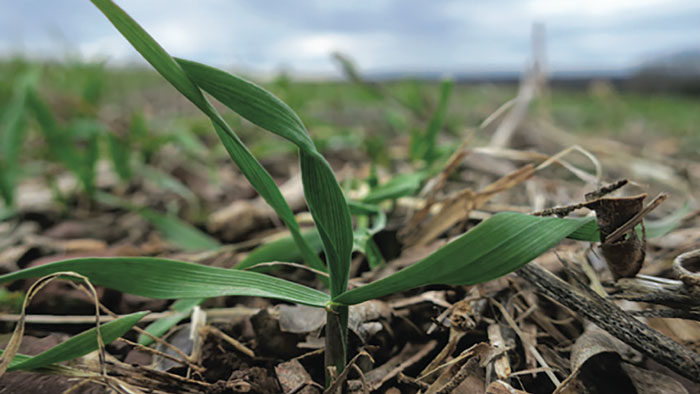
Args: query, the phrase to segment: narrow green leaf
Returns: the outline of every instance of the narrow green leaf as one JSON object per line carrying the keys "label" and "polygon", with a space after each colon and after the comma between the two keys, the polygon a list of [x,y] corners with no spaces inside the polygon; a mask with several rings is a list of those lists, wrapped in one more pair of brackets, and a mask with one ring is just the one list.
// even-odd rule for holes
{"label": "narrow green leaf", "polygon": [[317,151],[301,120],[296,113],[277,97],[261,87],[251,82],[219,69],[185,59],[175,58],[177,62],[199,87],[220,101],[247,120],[292,142],[302,150],[310,153]]}
{"label": "narrow green leaf", "polygon": [[306,200],[324,244],[331,284],[330,289],[332,295],[337,295],[345,291],[347,287],[353,243],[352,225],[348,207],[342,192],[328,163],[319,154],[313,155],[300,150],[301,172]]}
{"label": "narrow green leaf", "polygon": [[372,227],[368,229],[370,234],[373,235],[384,229],[386,227],[387,219],[385,211],[378,205],[365,203],[356,201],[348,201],[348,206],[352,215],[364,215],[368,217],[372,216],[374,218]]}
{"label": "narrow green leaf", "polygon": [[227,151],[256,190],[275,211],[288,228],[293,237],[307,264],[311,267],[320,271],[325,271],[326,267],[315,252],[311,246],[306,243],[300,232],[299,226],[291,209],[286,202],[279,189],[274,182],[271,177],[253,156],[236,135],[228,132],[216,123],[214,123],[215,130]]}
{"label": "narrow green leaf", "polygon": [[110,154],[114,168],[118,175],[122,181],[127,181],[131,179],[131,174],[132,174],[130,161],[131,155],[131,148],[127,139],[118,136],[113,133],[106,134]]}
{"label": "narrow green leaf", "polygon": [[254,272],[226,269],[167,259],[140,257],[118,257],[116,258],[90,258],[70,259],[18,271],[0,276],[0,283],[29,278],[39,277],[62,271],[76,272],[89,278],[93,284],[103,286],[127,293],[153,298],[167,299],[178,298],[204,298],[222,296],[255,296],[278,299],[322,308],[329,298],[327,294],[286,280]]}
{"label": "narrow green leaf", "polygon": [[26,129],[26,95],[28,90],[34,88],[39,75],[39,69],[33,68],[28,71],[19,77],[18,81],[14,85],[14,90],[12,98],[5,107],[2,118],[0,120],[0,129],[2,132],[0,135],[0,158],[8,163],[15,163],[19,158],[20,152]]}
{"label": "narrow green leaf", "polygon": [[176,178],[168,173],[150,165],[144,165],[139,168],[139,173],[148,181],[152,182],[160,188],[167,190],[176,194],[186,200],[189,204],[196,205],[198,202],[198,197],[185,185]]}
{"label": "narrow green leaf", "polygon": [[[254,266],[259,263],[276,261],[293,262],[300,261],[303,257],[296,245],[294,240],[290,235],[271,242],[266,243],[256,248],[244,259],[239,262],[235,267],[237,269],[246,269]],[[313,229],[301,233],[306,241],[316,252],[320,252],[323,246],[320,236],[317,230]]]}
{"label": "narrow green leaf", "polygon": [[[680,208],[668,215],[660,219],[645,221],[646,231],[648,238],[654,238],[662,236],[678,228],[682,223],[684,218],[693,211],[693,204],[689,201]],[[637,229],[640,233],[641,236],[641,229]]]}
{"label": "narrow green leaf", "polygon": [[567,236],[567,238],[583,241],[594,242],[600,242],[600,231],[595,220],[590,220],[583,225],[579,228]]}
{"label": "narrow green leaf", "polygon": [[138,211],[148,221],[171,243],[184,250],[191,251],[203,251],[215,249],[221,246],[218,241],[186,222],[173,215],[162,214],[148,208],[144,208]]}
{"label": "narrow green leaf", "polygon": [[[354,250],[363,253],[366,257],[371,270],[384,263],[384,258],[373,238],[374,235],[385,228],[387,220],[385,212],[380,206],[373,204],[368,204],[349,200],[348,204],[351,214],[356,215],[356,227],[353,233],[354,237]],[[371,227],[369,227],[370,218],[374,219]]]}
{"label": "narrow green leaf", "polygon": [[[292,235],[264,244],[255,249],[244,259],[233,268],[238,269],[245,269],[254,267],[257,263],[278,261],[291,262],[302,261],[303,257]],[[204,299],[182,299],[174,302],[170,309],[179,312],[175,315],[162,318],[152,323],[147,327],[146,331],[156,336],[161,336],[174,326],[187,317],[188,317],[193,307],[204,301]],[[323,246],[318,232],[314,229],[301,233],[306,241],[314,250],[317,253],[321,251]],[[146,345],[151,343],[151,338],[143,335],[139,337],[139,343]],[[319,276],[322,281],[327,281],[327,278]]]}
{"label": "narrow green leaf", "polygon": [[[60,128],[57,124],[55,118],[48,105],[40,98],[35,90],[28,89],[26,98],[28,107],[32,110],[39,124],[49,151],[53,158],[61,162],[76,175],[83,185],[88,194],[92,195],[95,189],[94,185],[95,179],[95,168],[98,152],[98,136],[101,132],[101,126],[93,120],[85,119],[76,119],[66,128]],[[84,148],[80,149],[78,145],[84,145]]]}
{"label": "narrow green leaf", "polygon": [[[49,366],[49,365],[73,359],[82,356],[98,349],[96,328],[92,328],[77,335],[33,357],[21,355],[17,355],[7,370],[33,370]],[[105,345],[120,337],[135,325],[139,320],[145,316],[149,312],[140,312],[127,315],[113,321],[100,325],[100,332]]]}
{"label": "narrow green leaf", "polygon": [[350,258],[352,250],[352,229],[349,211],[342,191],[329,164],[316,149],[299,117],[285,104],[270,93],[250,82],[226,72],[206,65],[182,59],[176,60],[197,85],[237,113],[253,123],[291,141],[299,147],[301,172],[306,200],[324,244],[331,280],[331,294],[340,294],[347,286]]}
{"label": "narrow green leaf", "polygon": [[214,125],[217,134],[221,140],[230,156],[263,199],[275,210],[292,234],[307,263],[313,268],[323,270],[324,266],[317,254],[304,241],[292,211],[284,199],[271,176],[260,164],[243,144],[239,138],[202,94],[200,89],[192,81],[170,55],[140,26],[120,8],[110,0],[91,0],[95,4],[118,30],[151,65],[186,97],[209,117]]}
{"label": "narrow green leaf", "polygon": [[[169,310],[175,312],[174,315],[161,318],[153,322],[146,327],[145,331],[157,337],[160,337],[169,331],[170,329],[181,321],[190,316],[192,309],[196,306],[202,303],[205,299],[201,298],[190,298],[186,299],[181,299],[176,301],[170,306]],[[139,344],[146,346],[152,343],[153,339],[150,337],[140,333],[138,340]]]}
{"label": "narrow green leaf", "polygon": [[39,68],[32,68],[20,76],[13,86],[13,96],[7,104],[0,120],[0,192],[7,206],[13,206],[14,200],[15,188],[20,171],[19,161],[21,149],[26,131],[26,94],[29,89],[33,89],[39,76]]}
{"label": "narrow green leaf", "polygon": [[532,260],[593,219],[565,219],[533,216],[515,213],[499,213],[481,223],[465,234],[440,249],[425,259],[387,277],[355,289],[333,298],[333,302],[350,305],[359,303],[396,292],[431,284],[468,285],[479,283],[494,279],[513,271]]}
{"label": "narrow green leaf", "polygon": [[440,95],[437,107],[430,119],[426,130],[423,135],[417,135],[411,147],[412,155],[413,159],[423,159],[429,162],[436,158],[435,150],[438,133],[443,126],[448,107],[449,100],[454,82],[452,79],[445,79],[441,82],[440,91]]}
{"label": "narrow green leaf", "polygon": [[401,174],[394,177],[385,183],[373,188],[361,201],[365,203],[378,203],[387,200],[391,200],[415,194],[420,187],[421,183],[427,176],[427,172],[423,171]]}
{"label": "narrow green leaf", "polygon": [[99,136],[104,132],[102,126],[93,119],[79,118],[71,121],[66,131],[70,138],[70,146],[67,150],[70,154],[72,158],[68,163],[81,181],[87,193],[92,197],[95,191],[96,165],[99,153],[98,140]]}
{"label": "narrow green leaf", "polygon": [[192,251],[200,251],[216,249],[222,245],[218,241],[186,222],[173,215],[162,214],[146,207],[139,207],[122,198],[106,193],[98,192],[95,196],[96,200],[108,205],[130,210],[138,213],[153,225],[167,241],[183,250]]}
{"label": "narrow green leaf", "polygon": [[139,25],[127,14],[111,0],[90,0],[100,10],[129,42],[162,76],[195,105],[208,114],[211,110],[211,106],[206,100],[197,86],[192,82],[164,49]]}

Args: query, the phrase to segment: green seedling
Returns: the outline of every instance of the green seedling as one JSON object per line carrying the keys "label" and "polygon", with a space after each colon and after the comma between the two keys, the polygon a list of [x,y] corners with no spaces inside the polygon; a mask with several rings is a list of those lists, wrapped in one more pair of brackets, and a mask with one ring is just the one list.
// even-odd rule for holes
{"label": "green seedling", "polygon": [[0,193],[7,207],[13,207],[14,201],[15,186],[19,178],[20,168],[19,164],[20,154],[26,131],[26,107],[27,93],[34,88],[37,82],[39,73],[36,68],[32,68],[19,76],[13,87],[13,94],[0,119]]}
{"label": "green seedling", "polygon": [[57,123],[55,117],[46,103],[42,100],[33,88],[27,91],[27,104],[33,113],[39,125],[50,155],[53,159],[63,164],[75,174],[82,184],[89,196],[93,196],[95,189],[95,166],[98,156],[98,138],[103,132],[102,126],[95,121],[87,118],[77,118],[71,121],[69,125],[61,128]]}
{"label": "green seedling", "polygon": [[155,228],[167,241],[183,250],[195,252],[215,249],[221,246],[218,241],[174,215],[170,214],[162,214],[154,210],[147,207],[136,206],[128,201],[119,197],[105,193],[99,192],[95,195],[96,200],[109,206],[121,208],[130,211],[137,212]]}
{"label": "green seedling", "polygon": [[437,137],[444,124],[447,112],[449,101],[454,83],[452,79],[444,79],[441,83],[439,100],[436,109],[430,118],[425,132],[421,133],[414,131],[411,136],[410,153],[412,159],[417,160],[423,160],[429,164],[436,160],[439,155],[437,151]]}
{"label": "green seedling", "polygon": [[[348,311],[349,306],[401,291],[428,285],[470,285],[495,279],[519,268],[567,237],[589,241],[599,241],[594,218],[568,218],[538,217],[515,213],[499,213],[484,221],[421,261],[390,276],[351,290],[347,289],[351,254],[355,245],[350,213],[374,216],[373,226],[360,227],[369,232],[382,222],[372,205],[348,204],[329,165],[314,145],[301,120],[287,105],[259,86],[224,71],[191,61],[173,58],[127,14],[110,0],[91,0],[149,63],[181,93],[209,117],[216,133],[232,159],[259,193],[273,208],[287,227],[306,264],[328,275],[328,293],[263,273],[237,269],[226,269],[173,260],[142,257],[69,259],[0,276],[0,283],[64,272],[75,272],[88,278],[94,284],[141,296],[165,299],[182,299],[175,310],[185,311],[202,298],[224,296],[251,296],[264,297],[321,308],[327,310],[325,364],[339,374],[345,367],[347,359]],[[305,196],[327,261],[321,261],[311,239],[302,234],[292,212],[269,174],[251,154],[229,125],[204,96],[205,91],[245,119],[292,142],[298,150]]]}

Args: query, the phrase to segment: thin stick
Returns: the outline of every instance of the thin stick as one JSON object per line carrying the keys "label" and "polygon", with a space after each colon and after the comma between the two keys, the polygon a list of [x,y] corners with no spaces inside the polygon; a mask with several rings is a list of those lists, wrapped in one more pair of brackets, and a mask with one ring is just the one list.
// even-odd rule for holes
{"label": "thin stick", "polygon": [[605,242],[610,243],[614,242],[620,238],[626,233],[630,231],[639,223],[644,219],[644,217],[661,204],[668,196],[666,193],[661,193],[656,197],[646,206],[631,218],[628,221],[606,237]]}
{"label": "thin stick", "polygon": [[180,359],[169,354],[165,353],[153,348],[148,347],[124,338],[118,338],[117,341],[123,342],[134,347],[136,350],[148,353],[162,357],[170,360],[184,366],[188,366],[187,362]]}
{"label": "thin stick", "polygon": [[[29,324],[94,324],[96,320],[95,315],[27,315],[25,318],[25,322]],[[177,312],[161,312],[157,313],[151,313],[140,320],[140,322],[145,322],[154,321],[164,317],[168,317],[177,314]],[[0,314],[0,321],[7,322],[15,322],[19,320],[21,315],[17,314]],[[113,321],[124,316],[121,315],[112,316],[108,315],[100,315],[100,322],[104,323]]]}
{"label": "thin stick", "polygon": [[502,315],[521,340],[523,344],[533,355],[540,365],[544,368],[546,368],[545,372],[551,381],[554,383],[555,387],[559,387],[561,383],[557,377],[553,373],[551,368],[537,350],[531,343],[525,335],[520,329],[502,304],[491,298],[491,302],[498,307]]}
{"label": "thin stick", "polygon": [[226,334],[217,328],[212,326],[206,326],[202,328],[202,334],[212,334],[218,336],[225,341],[233,346],[237,350],[242,353],[251,358],[256,358],[255,353],[251,349],[247,347],[237,340]]}
{"label": "thin stick", "polygon": [[638,320],[627,312],[593,292],[582,295],[573,287],[550,272],[534,263],[523,266],[517,273],[544,294],[591,321],[599,327],[639,351],[643,354],[687,378],[695,382],[700,382],[700,354],[691,351]]}
{"label": "thin stick", "polygon": [[[161,338],[157,337],[143,329],[135,325],[131,328],[135,331],[146,336],[170,349],[179,355],[187,364],[191,368],[199,372],[203,372],[204,368],[197,365],[190,359],[190,357],[177,347],[166,341]],[[104,312],[116,319],[117,315],[101,303],[98,301],[99,308]],[[86,291],[83,287],[77,287],[81,290]]]}

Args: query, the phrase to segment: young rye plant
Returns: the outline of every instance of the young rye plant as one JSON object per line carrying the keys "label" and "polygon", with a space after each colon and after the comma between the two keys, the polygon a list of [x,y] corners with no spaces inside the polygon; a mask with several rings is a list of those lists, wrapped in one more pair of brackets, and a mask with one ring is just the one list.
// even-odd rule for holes
{"label": "young rye plant", "polygon": [[[350,209],[330,166],[315,146],[301,120],[287,105],[259,86],[221,70],[188,60],[173,58],[127,14],[110,0],[92,0],[117,29],[152,66],[181,93],[211,119],[213,127],[232,159],[259,193],[274,209],[289,230],[305,262],[311,267],[328,273],[328,293],[261,273],[234,269],[224,269],[159,258],[88,258],[65,260],[0,276],[0,283],[21,279],[39,277],[59,272],[75,272],[88,278],[94,284],[141,296],[166,299],[194,299],[221,296],[255,296],[272,298],[325,309],[327,313],[326,336],[326,365],[335,367],[338,374],[345,367],[347,353],[348,306],[397,292],[430,284],[467,285],[488,281],[513,271],[540,255],[566,237],[598,242],[597,228],[592,218],[580,219],[537,217],[514,213],[498,213],[425,259],[388,277],[351,290],[347,289],[351,254],[353,250],[353,233]],[[301,232],[292,212],[270,176],[202,93],[208,93],[247,120],[297,145],[305,196],[325,252],[326,262],[322,261]],[[35,369],[82,354],[92,349],[83,342],[62,343],[58,348],[62,357],[43,358],[50,361],[28,363],[32,359],[21,355],[21,362],[13,362],[9,368]],[[132,317],[111,334],[119,334],[138,322]]]}

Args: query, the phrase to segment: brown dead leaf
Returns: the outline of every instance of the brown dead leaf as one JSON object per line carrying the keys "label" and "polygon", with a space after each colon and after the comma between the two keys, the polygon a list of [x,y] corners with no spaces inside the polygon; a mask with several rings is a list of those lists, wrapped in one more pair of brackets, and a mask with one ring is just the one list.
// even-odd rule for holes
{"label": "brown dead leaf", "polygon": [[406,245],[426,245],[459,222],[467,219],[471,211],[482,206],[493,196],[511,188],[532,177],[535,171],[533,165],[529,164],[510,173],[490,184],[480,191],[475,192],[470,189],[465,189],[448,197],[439,203],[439,212],[423,222],[404,230],[402,240]]}

